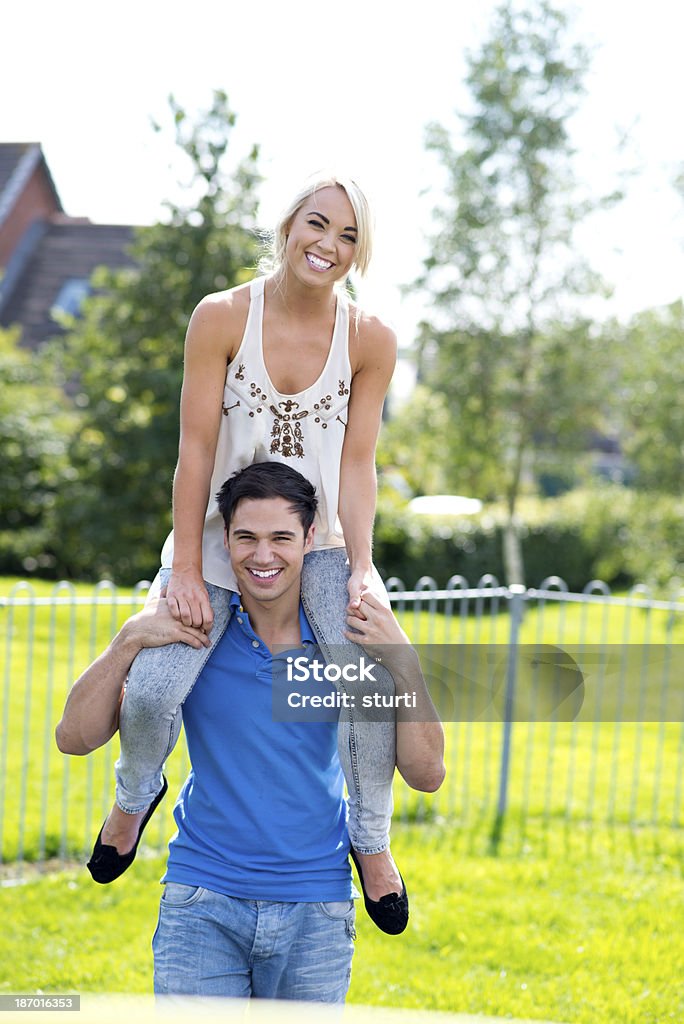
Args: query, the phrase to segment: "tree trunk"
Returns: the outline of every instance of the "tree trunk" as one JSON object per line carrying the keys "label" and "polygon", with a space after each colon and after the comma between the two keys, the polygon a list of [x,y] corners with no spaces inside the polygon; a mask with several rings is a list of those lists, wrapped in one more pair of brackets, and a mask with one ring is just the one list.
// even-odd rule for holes
{"label": "tree trunk", "polygon": [[525,585],[524,576],[524,566],[521,541],[517,524],[514,515],[510,515],[504,527],[503,546],[503,555],[505,576],[507,585],[518,584]]}

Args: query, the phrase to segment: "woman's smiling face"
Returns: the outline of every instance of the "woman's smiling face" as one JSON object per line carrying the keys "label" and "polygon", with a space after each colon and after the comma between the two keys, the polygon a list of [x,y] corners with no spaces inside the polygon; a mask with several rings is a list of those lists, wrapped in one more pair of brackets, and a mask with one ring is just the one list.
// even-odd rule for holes
{"label": "woman's smiling face", "polygon": [[330,285],[346,277],[354,262],[358,232],[353,208],[343,187],[329,186],[320,189],[307,199],[294,216],[289,228],[286,249],[286,258],[289,269],[299,278],[309,284],[323,283]]}

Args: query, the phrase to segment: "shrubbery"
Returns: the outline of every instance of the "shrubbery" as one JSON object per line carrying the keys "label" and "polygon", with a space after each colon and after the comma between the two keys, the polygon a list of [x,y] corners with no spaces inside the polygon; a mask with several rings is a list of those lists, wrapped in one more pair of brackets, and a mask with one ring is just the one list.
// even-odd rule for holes
{"label": "shrubbery", "polygon": [[[527,585],[534,587],[551,575],[562,577],[572,590],[582,590],[590,580],[600,578],[615,588],[645,582],[662,588],[684,577],[684,499],[665,495],[651,495],[616,486],[573,491],[556,498],[523,500],[519,516]],[[375,562],[384,578],[396,576],[411,588],[421,576],[431,576],[442,588],[453,575],[462,575],[472,587],[484,574],[493,574],[503,584],[505,580],[502,558],[502,527],[506,514],[501,506],[488,506],[477,516],[433,517],[410,514],[405,503],[390,493],[381,494],[375,531]],[[0,527],[0,574],[73,575],[60,554],[60,537],[50,516],[43,524],[13,528]],[[149,576],[149,565],[127,564],[107,570],[118,583]],[[99,578],[98,566],[92,560],[89,573],[83,566],[77,578]]]}
{"label": "shrubbery", "polygon": [[[643,581],[661,586],[684,574],[684,500],[668,496],[653,496],[613,485],[570,492],[552,499],[527,499],[521,502],[519,516],[527,586],[538,586],[548,575],[561,576],[572,590],[582,589],[591,579],[600,578],[615,588]],[[375,532],[375,561],[384,577],[397,576],[411,587],[420,576],[429,575],[442,587],[452,575],[463,575],[472,586],[486,573],[493,573],[503,584],[502,531],[506,511],[500,506],[486,507],[478,516],[434,517],[413,515],[391,494],[381,495]]]}

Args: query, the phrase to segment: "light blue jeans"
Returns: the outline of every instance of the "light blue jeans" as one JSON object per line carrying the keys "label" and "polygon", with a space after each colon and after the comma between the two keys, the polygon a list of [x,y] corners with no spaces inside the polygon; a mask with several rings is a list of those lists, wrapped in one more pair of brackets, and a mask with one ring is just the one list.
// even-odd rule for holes
{"label": "light blue jeans", "polygon": [[[196,682],[213,648],[225,631],[230,617],[231,592],[207,583],[215,619],[210,635],[211,647],[197,650],[183,643],[142,650],[131,667],[120,717],[121,754],[116,766],[116,801],[123,810],[133,814],[148,807],[162,786],[161,772],[164,762],[174,747],[182,725],[181,707]],[[396,756],[396,731],[394,721],[355,720],[351,709],[342,708],[338,729],[338,750],[349,793],[348,837],[359,853],[377,853],[387,848],[392,810],[392,785]],[[349,570],[344,548],[312,550],[306,555],[302,575],[302,603],[325,660],[329,663],[348,664],[361,657],[364,650],[345,639]],[[378,665],[374,691],[393,695],[395,687],[390,675]],[[162,570],[162,586],[168,581],[168,570]]]}
{"label": "light blue jeans", "polygon": [[168,882],[161,900],[158,923],[152,942],[154,957],[154,990],[157,995],[195,995],[246,998],[253,997],[343,1004],[350,982],[353,951],[355,909],[353,901],[310,903],[291,903],[240,899],[219,894],[201,887]]}

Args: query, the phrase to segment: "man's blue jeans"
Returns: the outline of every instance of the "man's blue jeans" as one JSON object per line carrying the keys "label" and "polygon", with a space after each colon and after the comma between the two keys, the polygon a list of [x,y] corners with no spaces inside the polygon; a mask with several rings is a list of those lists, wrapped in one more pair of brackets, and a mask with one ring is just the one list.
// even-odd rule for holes
{"label": "man's blue jeans", "polygon": [[196,995],[245,998],[253,997],[343,1004],[350,982],[353,951],[355,909],[353,901],[313,903],[291,903],[240,899],[215,893],[204,888],[168,882],[161,900],[158,924],[152,943],[154,955],[154,990],[157,995]]}

